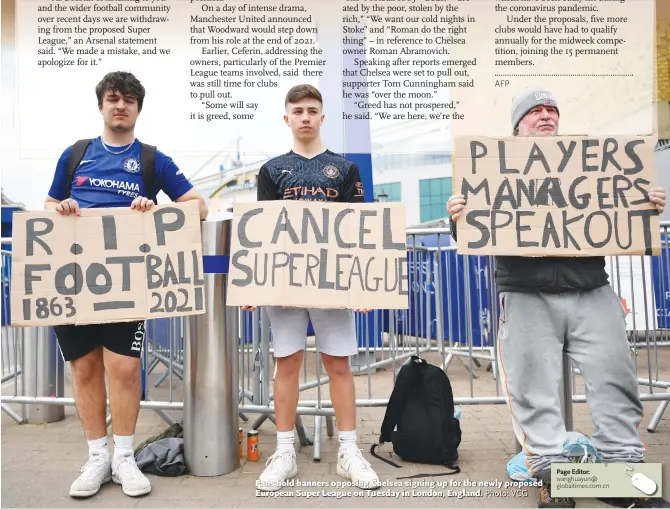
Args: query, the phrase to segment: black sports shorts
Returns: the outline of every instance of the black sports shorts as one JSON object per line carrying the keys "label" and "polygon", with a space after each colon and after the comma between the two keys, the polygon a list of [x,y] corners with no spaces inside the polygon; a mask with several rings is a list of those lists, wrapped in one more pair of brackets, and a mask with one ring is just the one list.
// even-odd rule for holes
{"label": "black sports shorts", "polygon": [[54,326],[55,331],[63,357],[66,362],[80,358],[100,346],[120,355],[139,358],[143,348],[146,333],[144,320],[125,322],[79,325],[70,325]]}

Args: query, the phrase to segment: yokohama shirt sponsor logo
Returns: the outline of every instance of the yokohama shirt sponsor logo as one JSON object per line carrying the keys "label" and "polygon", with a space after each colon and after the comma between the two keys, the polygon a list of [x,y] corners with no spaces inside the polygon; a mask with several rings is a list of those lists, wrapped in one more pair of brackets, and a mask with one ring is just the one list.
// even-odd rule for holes
{"label": "yokohama shirt sponsor logo", "polygon": [[85,178],[78,177],[76,185],[81,186],[87,181],[89,182],[91,187],[100,187],[124,190],[130,191],[139,192],[139,185],[136,183],[131,183],[123,181],[114,180],[110,179],[90,178]]}

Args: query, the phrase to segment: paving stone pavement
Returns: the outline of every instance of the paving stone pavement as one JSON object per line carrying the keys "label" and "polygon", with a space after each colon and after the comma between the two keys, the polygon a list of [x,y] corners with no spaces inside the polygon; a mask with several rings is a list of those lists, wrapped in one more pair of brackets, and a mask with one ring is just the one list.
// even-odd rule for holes
{"label": "paving stone pavement", "polygon": [[[286,488],[276,497],[257,496],[254,483],[275,447],[275,427],[268,419],[260,428],[260,461],[247,461],[243,458],[239,469],[226,475],[212,478],[202,478],[188,475],[176,478],[149,476],[153,487],[151,494],[141,498],[131,498],[123,494],[120,486],[109,483],[95,496],[81,501],[68,497],[69,486],[76,477],[87,456],[87,446],[74,407],[66,407],[66,419],[55,423],[18,425],[3,413],[1,457],[2,507],[162,507],[242,507],[249,508],[284,507],[537,507],[537,488],[528,488],[525,493],[513,495],[512,488],[499,490],[498,496],[488,493],[480,497],[457,498],[447,496],[447,490],[476,489],[463,487],[465,482],[508,481],[505,464],[517,451],[507,408],[503,405],[464,405],[462,418],[463,440],[460,448],[459,475],[414,480],[431,483],[458,481],[461,487],[432,488],[433,494],[429,486],[416,486],[415,491],[428,492],[426,496],[412,496],[412,488],[385,487],[374,492],[360,491],[354,488],[308,487],[303,491],[333,491],[329,497],[295,496],[299,487]],[[439,467],[407,464],[400,470],[369,456],[370,444],[377,442],[384,408],[358,408],[358,438],[365,454],[383,481],[398,483],[397,477],[441,471]],[[321,461],[313,461],[311,446],[301,447],[297,441],[299,474],[297,480],[330,483],[345,481],[336,475],[337,435],[328,438],[324,421]],[[670,469],[667,464],[670,453],[670,411],[666,413],[653,434],[645,429],[659,403],[647,402],[640,432],[647,447],[647,461],[665,463],[663,491],[670,500]],[[463,363],[454,361],[448,371],[456,396],[497,396],[495,380],[485,364],[473,367],[477,377],[471,384],[467,369],[469,359]],[[383,369],[369,376],[364,375],[355,377],[357,398],[387,398],[391,392],[393,381],[391,369]],[[168,425],[155,411],[142,409],[135,436],[137,444],[164,431]],[[592,430],[587,404],[574,404],[574,429],[589,436]],[[659,351],[659,380],[670,380],[670,351]],[[151,388],[150,397],[155,400],[169,399],[169,378],[157,388]],[[608,507],[592,499],[578,499],[577,507]],[[174,401],[181,401],[181,382],[175,376],[172,383]],[[646,376],[645,355],[639,355],[640,378]],[[304,417],[303,421],[309,433],[313,433],[314,417]],[[248,422],[239,422],[246,432],[258,416],[250,414]],[[3,394],[13,394],[13,381],[3,385]],[[316,398],[316,389],[301,394],[301,399]],[[584,394],[581,377],[577,377],[576,394]],[[321,387],[321,398],[329,398],[328,386]],[[70,381],[66,375],[66,396],[71,396]],[[439,363],[439,355],[426,356],[430,362]],[[151,376],[152,383],[161,375],[157,369]],[[181,412],[168,412],[175,419],[181,419]],[[307,379],[312,379],[314,370],[308,368]],[[391,445],[385,445],[381,452],[389,453]],[[21,412],[20,405],[10,405],[16,411]]]}

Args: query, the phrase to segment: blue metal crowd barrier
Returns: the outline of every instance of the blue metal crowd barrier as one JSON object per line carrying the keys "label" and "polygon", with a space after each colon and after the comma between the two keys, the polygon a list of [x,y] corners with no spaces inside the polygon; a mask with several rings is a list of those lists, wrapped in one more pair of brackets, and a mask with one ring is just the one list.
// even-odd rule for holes
{"label": "blue metal crowd barrier", "polygon": [[652,267],[653,289],[658,329],[670,329],[670,235],[664,233],[662,236],[662,244],[661,256],[652,257]]}
{"label": "blue metal crowd barrier", "polygon": [[[492,338],[485,337],[492,308],[491,297],[490,265],[492,258],[488,256],[471,256],[465,257],[456,253],[454,240],[447,233],[416,236],[408,239],[408,269],[409,309],[398,313],[394,316],[388,311],[383,313],[383,331],[388,332],[392,329],[400,334],[423,338],[437,339],[441,335],[443,340],[461,344],[468,344],[468,323],[470,321],[473,347],[491,346]],[[389,322],[394,319],[393,328]]]}
{"label": "blue metal crowd barrier", "polygon": [[[7,256],[3,255],[2,264],[1,280],[2,282],[2,300],[1,307],[2,311],[1,326],[11,325],[11,311],[10,300],[11,278],[12,260],[11,256]],[[2,244],[2,251],[9,251],[12,245]]]}

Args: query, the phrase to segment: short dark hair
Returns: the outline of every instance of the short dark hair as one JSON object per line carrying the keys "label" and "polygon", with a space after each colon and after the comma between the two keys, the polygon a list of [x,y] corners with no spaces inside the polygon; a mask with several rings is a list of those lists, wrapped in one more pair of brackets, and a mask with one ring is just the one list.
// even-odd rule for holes
{"label": "short dark hair", "polygon": [[295,103],[303,99],[314,99],[318,101],[323,105],[323,101],[322,96],[318,89],[311,85],[305,84],[300,84],[302,85],[297,85],[291,88],[287,94],[285,100],[285,106],[291,103]]}
{"label": "short dark hair", "polygon": [[102,80],[96,85],[96,94],[98,102],[98,106],[102,107],[103,97],[107,91],[119,92],[123,95],[129,94],[135,96],[138,102],[138,111],[142,111],[143,102],[145,95],[145,89],[138,79],[132,73],[120,71],[111,72],[104,76]]}

